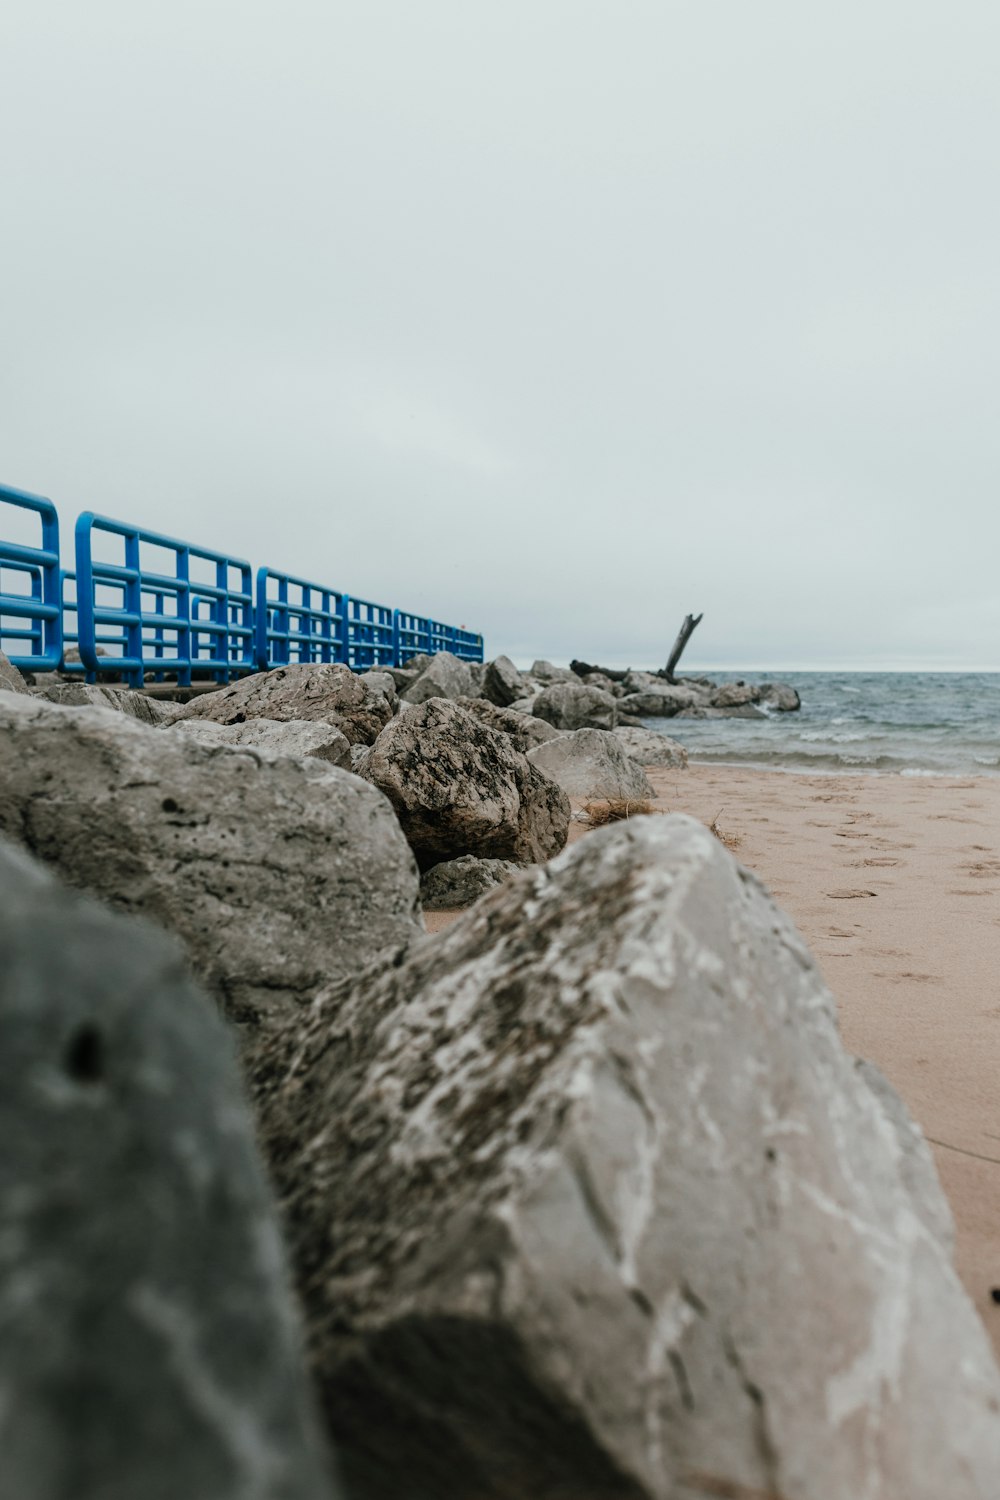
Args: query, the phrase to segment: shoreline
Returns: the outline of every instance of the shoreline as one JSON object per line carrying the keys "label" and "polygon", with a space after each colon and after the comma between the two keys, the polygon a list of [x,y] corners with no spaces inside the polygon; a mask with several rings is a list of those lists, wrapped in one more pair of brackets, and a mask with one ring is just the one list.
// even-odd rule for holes
{"label": "shoreline", "polygon": [[[890,773],[798,771],[774,777],[771,768],[693,761],[687,769],[646,768],[656,793],[654,811],[686,813],[708,825],[717,820],[736,857],[757,874],[799,928],[836,1000],[840,1031],[848,1050],[874,1063],[897,1089],[927,1139],[956,1224],[956,1268],[1000,1355],[1000,1309],[990,1294],[1000,1281],[1000,1004],[995,977],[1000,968],[1000,775],[910,776]],[[460,913],[427,913],[427,930],[438,931]],[[573,821],[570,842],[587,835],[586,825]]]}

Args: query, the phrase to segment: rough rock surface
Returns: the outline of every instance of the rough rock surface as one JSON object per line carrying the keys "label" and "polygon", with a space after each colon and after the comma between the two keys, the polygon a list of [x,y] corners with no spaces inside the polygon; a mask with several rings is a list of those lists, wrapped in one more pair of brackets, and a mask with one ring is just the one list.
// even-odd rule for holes
{"label": "rough rock surface", "polygon": [[631,759],[645,766],[665,766],[683,768],[688,766],[688,751],[675,740],[645,727],[620,726],[613,732]]}
{"label": "rough rock surface", "polygon": [[428,870],[421,879],[421,901],[425,910],[454,910],[470,906],[483,895],[505,883],[523,867],[511,861],[463,856],[457,859],[440,863]]}
{"label": "rough rock surface", "polygon": [[520,673],[512,661],[504,655],[486,664],[483,680],[482,693],[488,700],[500,707],[506,707],[522,698],[525,693],[525,687]]}
{"label": "rough rock surface", "polygon": [[801,709],[801,699],[797,690],[789,685],[776,683],[764,683],[759,685],[757,701],[770,707],[780,712],[792,712]]}
{"label": "rough rock surface", "polygon": [[528,752],[529,761],[559,784],[570,798],[629,799],[651,798],[654,792],[641,766],[628,755],[615,733],[594,729],[583,729],[564,734]]}
{"label": "rough rock surface", "polygon": [[393,712],[383,694],[371,690],[348,667],[339,664],[287,665],[244,678],[215,692],[199,696],[185,706],[181,718],[207,720],[223,723],[241,723],[248,719],[295,720],[322,720],[339,728],[351,743],[372,743]]}
{"label": "rough rock surface", "polygon": [[204,745],[217,745],[254,748],[267,754],[304,758],[311,757],[352,770],[352,750],[356,749],[367,755],[367,746],[352,746],[343,733],[333,725],[321,720],[281,721],[254,719],[238,724],[222,724],[209,720],[189,719],[180,717],[173,726],[173,732]]}
{"label": "rough rock surface", "polygon": [[237,1079],[230,1040],[213,1008],[189,981],[179,948],[145,924],[121,919],[58,885],[24,854],[0,842],[0,1328],[0,1494],[15,1500],[318,1500],[331,1495],[277,1223]]}
{"label": "rough rock surface", "polygon": [[467,664],[449,652],[441,652],[420,660],[428,662],[413,684],[407,687],[402,693],[404,700],[412,704],[420,704],[432,698],[454,699],[474,696],[475,690],[471,673]]}
{"label": "rough rock surface", "polygon": [[710,701],[710,706],[718,708],[728,708],[739,707],[756,702],[759,696],[758,690],[744,683],[732,683],[724,685],[713,692]]}
{"label": "rough rock surface", "polygon": [[93,708],[64,710],[34,698],[4,694],[0,700],[0,829],[58,868],[71,884],[91,890],[119,910],[144,913],[182,938],[198,973],[222,999],[230,1015],[241,1020],[309,996],[332,975],[354,972],[380,952],[420,934],[418,873],[391,808],[366,782],[330,764],[198,745],[173,728],[155,730]]}
{"label": "rough rock surface", "polygon": [[499,707],[485,699],[460,699],[460,706],[490,727],[508,735],[517,750],[525,754],[534,747],[557,737],[560,731],[546,721],[525,713]]}
{"label": "rough rock surface", "polygon": [[394,713],[398,707],[398,696],[395,681],[391,672],[387,670],[372,669],[358,674],[360,680],[371,692],[379,693],[386,698]]}
{"label": "rough rock surface", "polygon": [[52,683],[35,690],[35,696],[62,707],[96,707],[118,712],[146,724],[157,725],[170,722],[178,714],[175,705],[164,703],[141,692],[124,688],[93,684],[77,681]]}
{"label": "rough rock surface", "polygon": [[985,1333],[952,1268],[946,1208],[924,1143],[885,1083],[876,1089],[841,1046],[831,997],[799,936],[755,880],[693,819],[642,818],[588,835],[542,871],[522,875],[408,954],[403,962],[328,991],[256,1057],[251,1078],[294,1244],[325,1416],[344,1447],[345,1478],[354,1499],[475,1500],[701,1500],[705,1495],[779,1500],[995,1500],[1000,1464],[1000,1379]]}
{"label": "rough rock surface", "polygon": [[672,687],[664,682],[659,687],[639,692],[631,692],[619,701],[622,712],[641,717],[671,717],[683,709],[700,705],[707,701],[704,694],[683,686]]}
{"label": "rough rock surface", "polygon": [[15,668],[4,653],[0,650],[0,690],[4,690],[24,694],[28,693],[28,688],[19,670]]}
{"label": "rough rock surface", "polygon": [[700,705],[684,708],[677,713],[676,717],[683,719],[716,719],[729,718],[762,719],[767,717],[760,709],[752,704],[749,703],[730,707],[713,707]]}
{"label": "rough rock surface", "polygon": [[543,683],[559,682],[567,682],[575,685],[579,683],[579,678],[571,669],[556,666],[552,663],[544,659],[538,659],[533,663],[530,673],[531,677]]}
{"label": "rough rock surface", "polygon": [[564,792],[520,755],[506,735],[496,731],[457,705],[442,699],[434,699],[393,720],[378,737],[362,773],[389,798],[422,869],[466,853],[530,864],[560,851],[567,839],[570,807]]}
{"label": "rough rock surface", "polygon": [[534,700],[532,711],[535,716],[546,720],[559,729],[570,731],[583,728],[613,729],[617,723],[618,701],[609,693],[589,686],[558,682],[545,688]]}

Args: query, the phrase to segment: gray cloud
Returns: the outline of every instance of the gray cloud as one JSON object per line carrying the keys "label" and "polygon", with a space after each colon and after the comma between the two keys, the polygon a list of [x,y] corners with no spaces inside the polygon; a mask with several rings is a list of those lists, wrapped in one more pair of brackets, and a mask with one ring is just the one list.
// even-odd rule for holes
{"label": "gray cloud", "polygon": [[1000,17],[994,5],[729,3],[354,3],[7,3],[0,18],[0,109],[5,213],[0,320],[0,478],[53,496],[65,520],[91,506],[485,632],[489,650],[650,662],[661,657],[686,609],[706,611],[693,652],[703,663],[999,666],[1000,600],[996,586],[1000,441],[993,409],[1000,374],[996,76]]}

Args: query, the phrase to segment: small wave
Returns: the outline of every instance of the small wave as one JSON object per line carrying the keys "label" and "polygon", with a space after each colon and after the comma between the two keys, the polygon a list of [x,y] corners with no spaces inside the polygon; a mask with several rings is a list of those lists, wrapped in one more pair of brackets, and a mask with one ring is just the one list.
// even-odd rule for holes
{"label": "small wave", "polygon": [[936,770],[927,768],[915,767],[904,767],[899,772],[900,776],[905,777],[943,777],[954,773],[943,770]]}

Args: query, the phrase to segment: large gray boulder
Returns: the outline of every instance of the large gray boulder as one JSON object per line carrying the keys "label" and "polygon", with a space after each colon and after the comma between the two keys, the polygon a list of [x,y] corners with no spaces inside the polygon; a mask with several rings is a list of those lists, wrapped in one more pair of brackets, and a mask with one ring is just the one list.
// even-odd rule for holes
{"label": "large gray boulder", "polygon": [[504,655],[486,664],[484,673],[482,691],[485,698],[500,707],[507,707],[525,696],[525,686],[520,673],[512,661]]}
{"label": "large gray boulder", "polygon": [[767,717],[760,708],[750,703],[746,703],[728,707],[717,707],[698,705],[682,709],[675,716],[680,719],[721,719],[726,718],[763,719]]}
{"label": "large gray boulder", "polygon": [[644,766],[664,766],[676,768],[686,768],[688,764],[688,751],[675,740],[646,727],[620,726],[614,730],[614,734],[630,758]]}
{"label": "large gray boulder", "polygon": [[629,757],[615,733],[593,729],[582,729],[564,734],[527,752],[530,763],[557,782],[571,798],[624,799],[648,799],[655,794],[641,766]]}
{"label": "large gray boulder", "polygon": [[282,1243],[223,1024],[188,978],[180,949],[144,923],[119,918],[60,886],[25,855],[0,842],[0,1328],[0,1494],[13,1500],[304,1500],[331,1496],[326,1459],[304,1373],[298,1319],[287,1278]]}
{"label": "large gray boulder", "polygon": [[460,706],[490,727],[507,735],[517,750],[525,754],[534,747],[557,737],[561,732],[546,721],[525,713],[499,707],[485,699],[459,699]]}
{"label": "large gray boulder", "polygon": [[236,724],[222,724],[209,720],[180,718],[173,726],[172,732],[199,744],[216,746],[251,747],[269,755],[280,755],[302,758],[311,757],[352,770],[352,750],[358,750],[363,755],[368,753],[365,745],[353,746],[338,728],[322,720],[286,721],[252,719]]}
{"label": "large gray boulder", "polygon": [[366,782],[332,765],[194,743],[175,728],[152,729],[97,709],[61,709],[36,699],[6,694],[0,697],[0,829],[59,870],[71,884],[91,890],[120,911],[145,914],[182,938],[196,970],[236,1019],[251,1020],[277,1007],[306,999],[331,976],[356,971],[384,948],[407,942],[420,933],[417,869],[390,807]]}
{"label": "large gray boulder", "polygon": [[752,686],[742,683],[730,683],[722,686],[715,690],[710,699],[710,706],[717,708],[733,708],[755,703],[759,697],[759,690]]}
{"label": "large gray boulder", "polygon": [[534,716],[546,720],[559,729],[570,731],[582,728],[614,729],[618,718],[618,700],[609,693],[597,688],[565,682],[557,682],[548,686],[534,699],[531,711]]}
{"label": "large gray boulder", "polygon": [[72,682],[60,681],[50,683],[34,690],[36,696],[61,707],[97,707],[116,712],[150,725],[157,725],[169,722],[179,713],[177,706],[163,702],[139,691],[78,681]]}
{"label": "large gray boulder", "polygon": [[450,653],[442,652],[430,657],[419,659],[427,663],[414,682],[401,693],[403,700],[411,704],[420,704],[432,698],[451,699],[473,696],[476,691],[470,669],[465,662]]}
{"label": "large gray boulder", "polygon": [[220,690],[196,697],[183,708],[181,719],[209,720],[224,724],[241,723],[251,718],[281,721],[321,720],[338,728],[351,743],[372,743],[385,723],[392,717],[392,710],[383,693],[374,691],[347,667],[339,664],[295,664],[248,676]]}
{"label": "large gray boulder", "polygon": [[530,863],[548,858],[565,846],[571,810],[565,793],[517,752],[507,735],[494,730],[455,703],[434,698],[393,720],[376,740],[362,772],[390,801],[422,869],[465,854]]}
{"label": "large gray boulder", "polygon": [[473,904],[484,894],[501,886],[523,868],[512,861],[496,859],[485,859],[468,855],[434,865],[421,878],[421,901],[425,911],[458,910]]}
{"label": "large gray boulder", "polygon": [[0,650],[0,689],[21,694],[27,694],[29,690],[20,672],[10,661],[4,653]]}
{"label": "large gray boulder", "polygon": [[791,923],[703,825],[675,817],[638,819],[587,835],[542,871],[521,875],[393,965],[325,992],[277,1038],[264,1038],[251,1070],[263,1131],[289,1221],[324,1407],[344,1450],[345,1478],[355,1500],[406,1494],[409,1500],[554,1500],[559,1497],[695,1500],[707,1495],[815,1500],[995,1500],[1000,1469],[1000,1378],[984,1331],[952,1265],[948,1212],[924,1142],[889,1088],[844,1052],[829,991]]}

